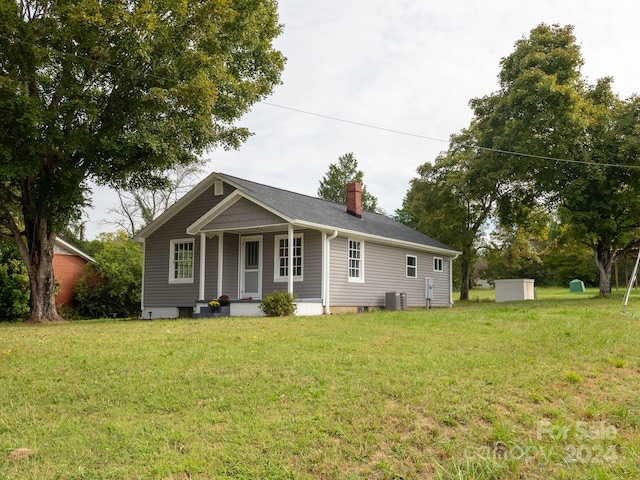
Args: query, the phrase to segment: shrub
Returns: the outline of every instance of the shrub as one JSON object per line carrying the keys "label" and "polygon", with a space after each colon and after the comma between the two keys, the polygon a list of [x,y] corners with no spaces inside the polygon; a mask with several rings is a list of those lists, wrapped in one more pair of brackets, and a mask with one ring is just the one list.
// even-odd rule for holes
{"label": "shrub", "polygon": [[26,268],[21,260],[16,247],[9,243],[4,241],[0,241],[0,321],[5,320],[11,321],[23,319],[25,315],[29,312],[29,296],[30,286],[29,279]]}
{"label": "shrub", "polygon": [[265,295],[260,303],[260,308],[267,316],[274,317],[290,316],[294,314],[297,307],[295,303],[296,296],[287,292],[277,291]]}
{"label": "shrub", "polygon": [[75,295],[76,305],[76,311],[80,316],[93,318],[108,317],[116,317],[120,318],[140,315],[140,305],[142,266],[142,252],[139,245],[126,238],[123,233],[116,234],[101,234],[100,250],[94,254],[95,263],[86,265],[84,276],[77,282]]}

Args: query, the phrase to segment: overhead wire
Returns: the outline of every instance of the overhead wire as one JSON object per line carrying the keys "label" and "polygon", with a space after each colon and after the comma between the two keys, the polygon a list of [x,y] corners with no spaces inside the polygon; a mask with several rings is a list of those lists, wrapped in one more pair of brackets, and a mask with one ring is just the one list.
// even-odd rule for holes
{"label": "overhead wire", "polygon": [[[631,165],[607,163],[589,161],[537,155],[520,152],[480,146],[472,144],[466,144],[462,142],[454,142],[459,145],[479,150],[490,152],[536,159],[595,166],[607,167],[630,168],[639,169],[640,165]],[[257,102],[259,103],[278,108],[318,117],[340,122],[391,133],[445,143],[450,141],[424,135],[387,128],[365,123],[348,120],[337,117],[304,110],[263,101]]]}
{"label": "overhead wire", "polygon": [[[449,143],[449,140],[404,131],[346,119],[330,115],[310,111],[264,101],[258,101],[257,103],[272,107],[329,120],[390,133],[443,143]],[[597,162],[537,155],[527,153],[468,144],[457,142],[458,145],[489,152],[521,157],[559,162],[611,168],[617,168],[640,169],[640,165],[631,165]],[[39,48],[46,48],[61,55],[70,56],[82,60],[130,72],[137,73],[137,70],[127,67],[85,57],[79,55],[74,53],[63,52],[54,48],[49,46],[43,47],[34,43],[10,37],[0,34],[0,38]],[[169,82],[176,80],[168,77],[160,76],[147,72],[146,77]]]}

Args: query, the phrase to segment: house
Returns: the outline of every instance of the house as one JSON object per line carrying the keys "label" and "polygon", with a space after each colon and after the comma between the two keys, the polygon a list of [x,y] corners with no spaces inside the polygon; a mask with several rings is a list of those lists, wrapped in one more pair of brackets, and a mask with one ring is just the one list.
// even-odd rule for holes
{"label": "house", "polygon": [[263,295],[276,291],[289,291],[297,296],[297,314],[316,315],[384,307],[387,292],[401,292],[407,307],[425,307],[429,295],[430,306],[448,307],[452,305],[452,261],[459,252],[384,215],[361,210],[361,184],[355,183],[347,185],[347,206],[220,173],[212,173],[137,235],[135,239],[143,244],[144,256],[142,298],[142,318],[168,318],[198,316],[207,302],[224,294],[231,298],[231,316],[261,315],[258,305]]}
{"label": "house", "polygon": [[82,275],[83,266],[90,262],[94,262],[94,259],[79,249],[58,237],[56,237],[54,245],[53,266],[54,275],[57,286],[57,290],[55,300],[58,307],[72,304],[75,291],[75,284]]}

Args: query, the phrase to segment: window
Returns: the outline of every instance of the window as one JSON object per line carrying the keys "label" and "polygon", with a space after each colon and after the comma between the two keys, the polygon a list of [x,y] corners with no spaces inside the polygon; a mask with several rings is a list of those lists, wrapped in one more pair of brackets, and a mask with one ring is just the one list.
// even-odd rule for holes
{"label": "window", "polygon": [[186,240],[171,240],[170,248],[169,283],[193,283],[194,241],[188,239]]}
{"label": "window", "polygon": [[406,258],[406,277],[413,278],[417,278],[417,257],[412,255],[407,255]]}
{"label": "window", "polygon": [[434,271],[443,271],[443,259],[439,257],[434,257],[434,264],[433,262],[434,268],[433,266]]}
{"label": "window", "polygon": [[363,268],[364,254],[363,250],[364,242],[353,240],[348,240],[348,280],[351,282],[364,282],[364,273]]}
{"label": "window", "polygon": [[[275,237],[274,272],[274,281],[287,281],[289,274],[289,262],[288,235],[279,235]],[[303,234],[294,234],[293,239],[292,263],[293,267],[292,273],[294,281],[303,281]]]}

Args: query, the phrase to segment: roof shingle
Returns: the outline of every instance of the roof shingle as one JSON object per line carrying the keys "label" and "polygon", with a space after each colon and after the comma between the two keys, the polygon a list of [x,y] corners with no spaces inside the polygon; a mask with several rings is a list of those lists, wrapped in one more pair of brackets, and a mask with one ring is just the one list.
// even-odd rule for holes
{"label": "roof shingle", "polygon": [[322,199],[269,186],[221,173],[215,173],[220,179],[238,188],[247,195],[277,211],[291,219],[325,226],[332,229],[351,231],[386,238],[393,240],[413,243],[450,251],[455,254],[454,249],[395,220],[385,215],[363,210],[361,219],[346,212],[346,206]]}

